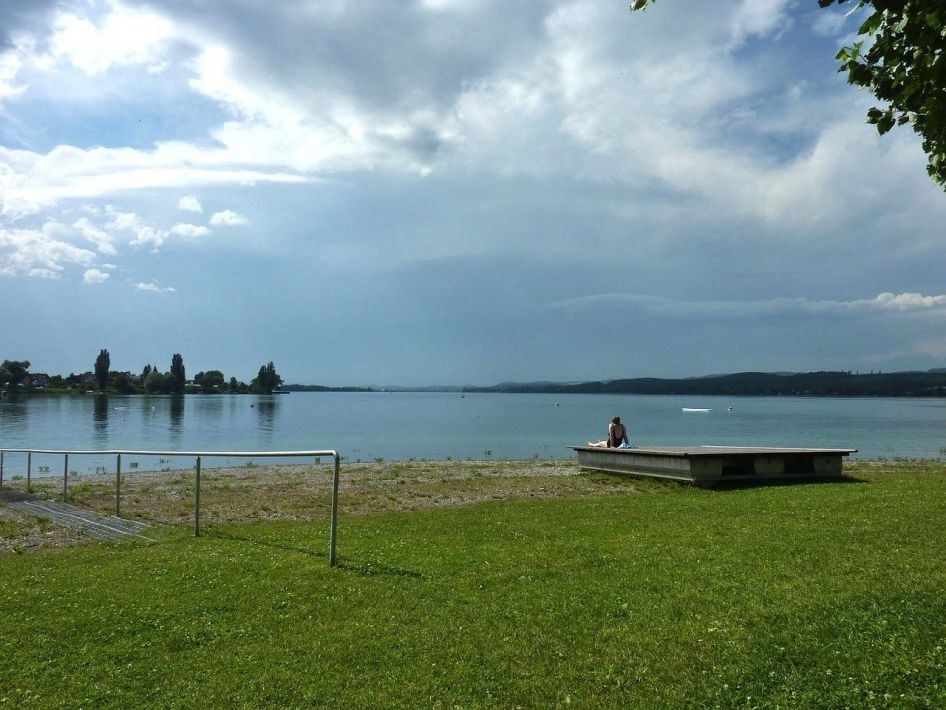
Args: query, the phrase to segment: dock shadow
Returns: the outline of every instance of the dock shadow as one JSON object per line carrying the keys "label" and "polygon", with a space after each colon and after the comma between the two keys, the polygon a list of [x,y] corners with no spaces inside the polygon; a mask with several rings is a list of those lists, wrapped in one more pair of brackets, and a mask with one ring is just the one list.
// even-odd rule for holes
{"label": "dock shadow", "polygon": [[847,475],[815,478],[811,477],[788,478],[776,480],[744,480],[720,481],[710,486],[695,486],[710,491],[724,491],[774,487],[802,486],[832,484],[858,484],[867,483],[867,480]]}

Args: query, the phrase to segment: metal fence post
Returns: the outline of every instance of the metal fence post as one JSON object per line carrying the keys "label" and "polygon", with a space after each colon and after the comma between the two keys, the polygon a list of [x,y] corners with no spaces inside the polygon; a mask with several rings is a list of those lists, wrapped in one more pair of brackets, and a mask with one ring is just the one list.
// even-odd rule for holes
{"label": "metal fence post", "polygon": [[67,502],[68,470],[68,465],[69,457],[68,453],[64,455],[64,462],[63,485],[63,503]]}
{"label": "metal fence post", "polygon": [[31,491],[31,465],[32,451],[29,451],[27,456],[27,491]]}
{"label": "metal fence post", "polygon": [[334,459],[333,489],[331,507],[330,540],[330,566],[336,566],[336,543],[337,511],[339,480],[340,457],[336,452]]}
{"label": "metal fence post", "polygon": [[201,465],[201,457],[197,455],[196,460],[195,496],[195,508],[194,531],[195,538],[196,537],[200,536],[200,487]]}
{"label": "metal fence post", "polygon": [[0,449],[0,487],[4,486],[3,485],[3,481],[4,459],[4,452]]}
{"label": "metal fence post", "polygon": [[120,497],[121,475],[121,454],[116,454],[116,488],[115,511],[116,518],[120,515]]}

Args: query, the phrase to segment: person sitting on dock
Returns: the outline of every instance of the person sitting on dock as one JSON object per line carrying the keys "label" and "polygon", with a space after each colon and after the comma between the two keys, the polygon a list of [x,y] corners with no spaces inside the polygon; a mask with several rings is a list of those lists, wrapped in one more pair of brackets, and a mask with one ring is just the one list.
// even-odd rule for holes
{"label": "person sitting on dock", "polygon": [[608,430],[608,448],[617,448],[622,444],[629,445],[626,428],[622,423],[619,416],[615,416],[609,425]]}
{"label": "person sitting on dock", "polygon": [[615,416],[609,425],[608,430],[608,439],[605,441],[593,442],[589,442],[589,446],[605,448],[622,448],[629,448],[630,446],[627,435],[626,428],[621,422],[620,417]]}

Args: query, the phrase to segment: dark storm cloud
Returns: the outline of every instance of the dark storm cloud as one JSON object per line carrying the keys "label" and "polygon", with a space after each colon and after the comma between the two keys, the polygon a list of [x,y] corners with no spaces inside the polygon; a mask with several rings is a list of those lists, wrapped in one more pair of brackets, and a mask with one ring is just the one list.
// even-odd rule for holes
{"label": "dark storm cloud", "polygon": [[366,1],[311,3],[269,3],[264,13],[256,0],[211,0],[197,4],[184,0],[160,0],[143,4],[197,27],[229,45],[241,47],[240,70],[280,86],[287,93],[317,103],[324,91],[356,97],[372,109],[410,108],[414,106],[447,106],[472,82],[491,75],[496,68],[510,60],[510,54],[527,56],[542,36],[543,22],[554,2],[524,2],[512,13],[505,2],[488,2],[473,12],[426,9],[421,3]]}
{"label": "dark storm cloud", "polygon": [[32,30],[45,24],[44,20],[53,9],[60,4],[60,0],[3,0],[0,4],[0,52],[13,46],[13,37],[19,32]]}

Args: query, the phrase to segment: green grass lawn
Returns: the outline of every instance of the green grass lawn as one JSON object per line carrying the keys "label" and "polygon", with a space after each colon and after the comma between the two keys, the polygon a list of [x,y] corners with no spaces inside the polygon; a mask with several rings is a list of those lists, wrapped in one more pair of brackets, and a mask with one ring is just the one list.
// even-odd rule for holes
{"label": "green grass lawn", "polygon": [[946,707],[946,478],[940,465],[871,472],[867,481],[709,491],[668,485],[664,494],[539,501],[500,501],[459,508],[341,518],[339,528],[339,568],[327,566],[327,524],[275,522],[213,527],[197,540],[180,527],[157,530],[157,544],[93,545],[0,556],[0,707],[257,707],[261,706],[406,707]]}

